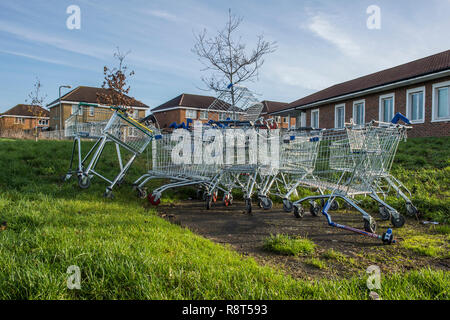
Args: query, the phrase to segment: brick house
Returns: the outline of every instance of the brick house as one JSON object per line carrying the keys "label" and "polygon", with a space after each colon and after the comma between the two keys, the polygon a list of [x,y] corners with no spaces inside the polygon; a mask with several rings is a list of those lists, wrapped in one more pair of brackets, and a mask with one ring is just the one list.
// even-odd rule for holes
{"label": "brick house", "polygon": [[16,105],[16,106],[1,114],[0,115],[0,130],[18,130],[29,131],[38,128],[42,129],[49,126],[49,111],[39,106],[34,105],[20,104]]}
{"label": "brick house", "polygon": [[277,123],[279,128],[283,128],[285,129],[292,128],[296,126],[296,118],[289,115],[281,116],[272,115],[271,113],[281,110],[283,110],[288,104],[289,103],[264,100],[262,103],[264,106],[263,111],[262,109],[261,116],[262,116],[266,119],[274,119]]}
{"label": "brick house", "polygon": [[412,137],[439,136],[450,136],[450,49],[437,54],[335,85],[295,101],[289,104],[281,110],[269,113],[274,116],[289,116],[297,118],[297,126],[307,126],[325,128],[337,128],[342,127],[352,119],[356,124],[376,120],[389,122],[397,112],[404,114],[412,123],[413,128],[408,135]]}
{"label": "brick house", "polygon": [[[50,111],[50,120],[49,125],[51,130],[57,130],[64,129],[65,120],[76,110],[79,103],[82,102],[95,105],[89,108],[90,115],[94,115],[99,108],[105,109],[109,107],[101,98],[99,99],[99,94],[107,95],[110,90],[101,88],[83,86],[79,86],[61,97],[61,102],[57,99],[47,105]],[[133,102],[131,106],[126,106],[133,109],[134,112],[133,117],[137,119],[145,118],[146,111],[150,108],[148,106],[137,100],[130,98]],[[61,113],[62,119],[60,116]]]}
{"label": "brick house", "polygon": [[[184,93],[168,101],[153,109],[152,108],[152,113],[158,122],[161,128],[168,128],[173,123],[179,124],[184,123],[186,124],[188,119],[200,121],[204,123],[210,120],[217,121],[232,118],[233,114],[224,110],[207,110],[209,108],[216,98],[211,96],[196,95]],[[288,104],[271,101],[262,101],[264,107],[260,115],[266,118],[272,118],[272,116],[268,114],[268,111],[275,111]],[[282,125],[287,128],[288,124],[288,117],[279,117],[279,122],[284,121]],[[244,114],[240,110],[236,112],[238,118]],[[290,119],[293,126],[295,126],[295,119]]]}

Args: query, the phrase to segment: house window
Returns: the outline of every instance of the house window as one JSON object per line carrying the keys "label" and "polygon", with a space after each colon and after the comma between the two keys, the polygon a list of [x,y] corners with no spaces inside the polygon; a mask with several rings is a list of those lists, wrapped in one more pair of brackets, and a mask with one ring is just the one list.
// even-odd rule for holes
{"label": "house window", "polygon": [[318,129],[319,127],[319,109],[316,109],[311,111],[311,127],[315,129]]}
{"label": "house window", "polygon": [[208,111],[201,111],[200,114],[200,120],[207,120],[208,118]]}
{"label": "house window", "polygon": [[413,123],[424,123],[424,111],[425,91],[425,87],[420,87],[422,88],[418,88],[407,90],[407,118]]}
{"label": "house window", "polygon": [[440,83],[433,85],[432,121],[450,121],[450,81],[446,82]]}
{"label": "house window", "polygon": [[224,112],[220,112],[219,115],[219,121],[225,121],[229,116],[228,114]]}
{"label": "house window", "polygon": [[24,124],[24,118],[16,117],[14,119],[14,123],[17,124]]}
{"label": "house window", "polygon": [[186,118],[194,120],[195,119],[197,119],[197,111],[195,110],[187,109],[186,112]]}
{"label": "house window", "polygon": [[128,136],[131,137],[137,137],[136,130],[138,130],[138,129],[133,127],[129,127],[128,130]]}
{"label": "house window", "polygon": [[345,124],[345,104],[340,104],[342,105],[336,105],[335,108],[335,128],[344,128]]}
{"label": "house window", "polygon": [[279,123],[281,122],[281,116],[276,116],[275,119],[276,122]]}
{"label": "house window", "polygon": [[48,125],[48,120],[46,120],[42,119],[38,121],[38,124],[43,126]]}
{"label": "house window", "polygon": [[89,116],[94,116],[95,112],[95,107],[91,106],[89,109]]}
{"label": "house window", "polygon": [[288,123],[288,117],[283,117],[283,123]]}
{"label": "house window", "polygon": [[72,105],[71,115],[72,113],[72,115],[76,113],[78,113],[78,115],[83,115],[83,107],[76,105]]}
{"label": "house window", "polygon": [[384,122],[391,122],[394,116],[394,94],[392,93],[393,94],[389,94],[381,96],[380,95],[379,104],[379,121]]}
{"label": "house window", "polygon": [[355,101],[353,104],[353,120],[354,124],[360,125],[364,125],[365,121],[365,100],[361,100],[359,101]]}

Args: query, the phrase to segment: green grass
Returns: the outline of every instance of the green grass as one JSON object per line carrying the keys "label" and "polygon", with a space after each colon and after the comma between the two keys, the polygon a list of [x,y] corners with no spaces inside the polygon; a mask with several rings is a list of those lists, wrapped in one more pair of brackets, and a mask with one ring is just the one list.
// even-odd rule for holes
{"label": "green grass", "polygon": [[317,258],[313,257],[314,258],[307,259],[305,262],[305,263],[314,267],[318,269],[327,269],[327,263]]}
{"label": "green grass", "polygon": [[[0,140],[0,221],[7,221],[7,229],[0,232],[0,299],[369,299],[364,276],[348,279],[304,281],[295,279],[274,268],[259,265],[254,259],[244,257],[226,247],[216,244],[185,229],[159,218],[153,210],[144,210],[143,201],[136,198],[129,183],[116,190],[114,201],[101,198],[106,184],[96,179],[89,190],[80,190],[74,180],[61,185],[60,178],[67,170],[72,143],[61,141],[22,141]],[[383,276],[380,296],[384,299],[450,299],[449,289],[450,277],[448,272],[425,269],[417,271]],[[81,273],[81,290],[68,290],[67,285],[67,268],[72,265],[80,266]],[[130,182],[145,171],[145,153],[131,169],[126,181]],[[117,164],[109,158],[98,166],[99,171],[111,177]],[[104,155],[111,156],[115,149],[109,148]]]}
{"label": "green grass", "polygon": [[315,248],[315,244],[311,240],[304,238],[293,238],[287,235],[279,234],[275,235],[271,235],[269,238],[265,239],[263,247],[266,251],[268,251],[285,255],[294,255],[292,256],[308,255],[314,253]]}

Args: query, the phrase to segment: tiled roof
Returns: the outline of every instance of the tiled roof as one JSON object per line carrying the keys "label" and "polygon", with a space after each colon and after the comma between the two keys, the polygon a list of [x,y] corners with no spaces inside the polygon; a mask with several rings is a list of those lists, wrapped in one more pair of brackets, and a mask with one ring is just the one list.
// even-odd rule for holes
{"label": "tiled roof", "polygon": [[314,103],[348,94],[389,84],[409,79],[450,69],[450,49],[443,52],[391,68],[335,85],[295,101],[287,105],[284,109],[294,108]]}
{"label": "tiled roof", "polygon": [[268,113],[275,112],[281,110],[282,110],[289,104],[284,102],[278,102],[265,100],[261,102],[264,106],[262,113]]}
{"label": "tiled roof", "polygon": [[194,108],[207,109],[212,103],[216,98],[211,96],[206,96],[190,94],[183,93],[173,99],[168,101],[153,109],[152,110],[153,112],[169,108],[178,107],[190,107]]}
{"label": "tiled roof", "polygon": [[[101,94],[108,95],[110,89],[99,88],[95,87],[79,86],[61,97],[61,101],[65,101],[80,102],[91,103],[95,104],[99,102],[102,104],[107,104],[107,102],[100,98],[100,101],[98,101],[99,97],[98,95]],[[139,101],[134,99],[127,96],[130,99],[132,99],[133,103],[132,107],[138,107],[149,108],[148,106]],[[47,105],[50,105],[48,106],[58,103],[59,99],[57,99]]]}
{"label": "tiled roof", "polygon": [[12,116],[43,117],[49,117],[49,111],[39,106],[35,105],[18,104],[16,106],[1,114],[0,115],[4,116],[8,116],[8,115]]}

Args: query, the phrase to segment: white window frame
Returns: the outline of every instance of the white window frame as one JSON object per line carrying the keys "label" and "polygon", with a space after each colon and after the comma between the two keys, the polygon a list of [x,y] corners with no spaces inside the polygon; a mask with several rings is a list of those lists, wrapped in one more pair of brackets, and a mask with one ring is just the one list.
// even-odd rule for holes
{"label": "white window frame", "polygon": [[[450,121],[450,115],[446,118],[440,119],[436,117],[438,102],[437,92],[439,88],[446,87],[450,87],[450,82],[450,81],[447,81],[439,83],[433,84],[432,89],[432,118],[431,122],[441,122]],[[450,94],[450,88],[449,89],[449,96]],[[450,96],[449,98],[449,104],[450,102]]]}
{"label": "white window frame", "polygon": [[338,125],[337,111],[339,108],[343,108],[344,118],[343,129],[345,126],[345,103],[341,104],[335,105],[335,128],[339,128]]}
{"label": "white window frame", "polygon": [[[406,116],[410,121],[411,123],[416,124],[425,123],[425,115],[426,105],[425,107],[426,99],[426,94],[425,85],[421,87],[414,88],[406,90]],[[410,107],[410,95],[419,92],[423,92],[423,119],[419,120],[411,120]]]}
{"label": "white window frame", "polygon": [[[186,116],[185,114],[186,119],[190,119],[195,120],[197,119],[197,110],[190,109],[186,109]],[[189,117],[188,112],[192,112],[195,116],[190,116]]]}
{"label": "white window frame", "polygon": [[353,102],[352,115],[353,123],[356,124],[356,115],[355,108],[358,104],[362,104],[363,105],[362,109],[363,113],[363,118],[362,116],[363,123],[357,125],[364,125],[366,123],[365,118],[366,115],[365,110],[365,99],[360,100],[354,101]]}
{"label": "white window frame", "polygon": [[202,120],[208,120],[208,111],[206,110],[202,110],[204,111],[200,111],[200,114],[199,119]]}
{"label": "white window frame", "polygon": [[91,116],[91,117],[95,115],[95,107],[94,106],[90,106],[89,111],[89,116]]}
{"label": "white window frame", "polygon": [[44,119],[39,119],[38,121],[38,125],[42,125],[43,126],[48,125],[48,120]]}
{"label": "white window frame", "polygon": [[[390,98],[392,98],[393,110],[393,118],[395,115],[395,93],[388,93],[390,94],[380,95],[379,100],[379,121],[381,122],[385,122],[387,121],[383,121],[384,110],[383,109],[384,107],[383,100]],[[391,118],[388,122],[392,121],[392,119]]]}
{"label": "white window frame", "polygon": [[[310,126],[314,129],[319,129],[320,127],[320,109],[313,109],[312,111],[311,109],[311,113]],[[317,111],[317,127],[314,127],[313,124],[313,113],[316,113]]]}
{"label": "white window frame", "polygon": [[24,118],[20,117],[15,117],[14,120],[14,124],[24,124],[25,120],[24,122]]}

